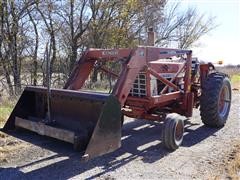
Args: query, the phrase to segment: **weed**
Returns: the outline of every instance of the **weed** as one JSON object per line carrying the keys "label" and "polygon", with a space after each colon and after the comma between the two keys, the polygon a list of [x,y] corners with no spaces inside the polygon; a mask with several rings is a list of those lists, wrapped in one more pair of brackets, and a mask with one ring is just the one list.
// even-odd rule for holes
{"label": "weed", "polygon": [[4,100],[0,102],[0,126],[1,128],[4,123],[5,123],[9,116],[12,111],[15,104],[15,101],[5,100]]}

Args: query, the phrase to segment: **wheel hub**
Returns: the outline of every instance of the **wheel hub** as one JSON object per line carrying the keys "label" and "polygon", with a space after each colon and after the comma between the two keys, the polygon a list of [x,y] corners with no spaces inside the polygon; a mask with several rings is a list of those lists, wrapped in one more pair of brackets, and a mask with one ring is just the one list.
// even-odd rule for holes
{"label": "wheel hub", "polygon": [[178,142],[179,141],[181,140],[183,136],[184,128],[180,122],[178,122],[175,129],[175,138]]}
{"label": "wheel hub", "polygon": [[219,115],[222,117],[224,117],[228,111],[228,110],[230,103],[230,95],[229,90],[227,86],[224,86],[221,90],[219,97],[218,108]]}

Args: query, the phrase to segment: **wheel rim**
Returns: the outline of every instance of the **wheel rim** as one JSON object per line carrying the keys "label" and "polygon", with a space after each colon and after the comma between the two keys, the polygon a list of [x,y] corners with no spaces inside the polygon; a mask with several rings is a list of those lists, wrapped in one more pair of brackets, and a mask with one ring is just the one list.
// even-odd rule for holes
{"label": "wheel rim", "polygon": [[219,97],[218,108],[219,116],[222,118],[226,116],[227,115],[230,104],[230,95],[229,88],[226,86],[224,86],[221,90]]}
{"label": "wheel rim", "polygon": [[176,126],[175,129],[175,140],[177,141],[181,141],[183,137],[184,129],[183,124],[179,121]]}

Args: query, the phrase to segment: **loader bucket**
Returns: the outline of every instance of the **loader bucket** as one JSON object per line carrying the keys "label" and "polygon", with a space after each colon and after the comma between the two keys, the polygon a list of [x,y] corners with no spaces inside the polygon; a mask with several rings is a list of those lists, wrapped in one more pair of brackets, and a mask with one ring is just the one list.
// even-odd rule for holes
{"label": "loader bucket", "polygon": [[84,161],[113,151],[117,149],[121,146],[121,109],[119,101],[115,96],[107,94],[102,94],[68,90],[51,89],[51,98],[50,102],[51,122],[46,124],[47,104],[47,88],[31,87],[26,87],[18,102],[5,125],[3,129],[6,131],[15,129],[15,126],[33,131],[41,135],[49,136],[60,140],[74,144],[75,149],[79,150],[84,152]]}

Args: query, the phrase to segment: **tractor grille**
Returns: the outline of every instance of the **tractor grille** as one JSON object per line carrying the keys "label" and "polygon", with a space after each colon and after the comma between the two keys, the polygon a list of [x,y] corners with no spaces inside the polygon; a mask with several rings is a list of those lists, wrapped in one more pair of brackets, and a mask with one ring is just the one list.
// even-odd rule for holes
{"label": "tractor grille", "polygon": [[130,91],[130,95],[133,96],[138,97],[142,97],[146,96],[146,75],[143,73],[139,73],[137,77],[136,78],[135,83],[134,81],[133,86],[131,90]]}

